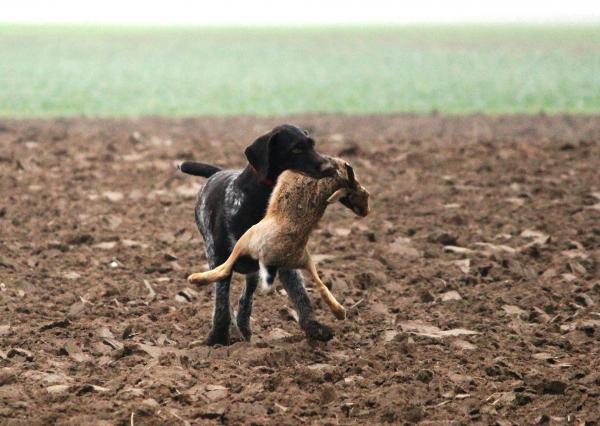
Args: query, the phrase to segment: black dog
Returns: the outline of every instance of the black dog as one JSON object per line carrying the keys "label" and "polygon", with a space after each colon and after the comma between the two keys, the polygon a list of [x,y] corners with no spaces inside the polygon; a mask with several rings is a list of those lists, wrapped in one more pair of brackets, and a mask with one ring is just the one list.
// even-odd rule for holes
{"label": "black dog", "polygon": [[[249,163],[244,170],[224,170],[215,166],[193,162],[183,162],[179,168],[185,173],[209,178],[199,193],[195,211],[196,224],[205,241],[208,262],[212,269],[226,260],[238,239],[249,228],[260,221],[264,216],[270,195],[277,178],[284,170],[291,169],[316,178],[321,178],[335,173],[334,167],[314,150],[314,140],[299,128],[291,125],[283,125],[260,137],[245,149],[245,154]],[[304,287],[302,275],[297,270],[279,270],[280,280],[298,312],[300,325],[310,339],[326,341],[334,337],[331,329],[315,320],[310,301]],[[239,302],[235,325],[246,340],[251,340],[250,320],[252,299],[259,280],[258,262],[248,257],[238,259],[234,271],[246,274],[246,285]],[[208,345],[229,344],[229,328],[231,321],[229,294],[231,276],[215,284],[215,294],[212,329],[207,340]]]}

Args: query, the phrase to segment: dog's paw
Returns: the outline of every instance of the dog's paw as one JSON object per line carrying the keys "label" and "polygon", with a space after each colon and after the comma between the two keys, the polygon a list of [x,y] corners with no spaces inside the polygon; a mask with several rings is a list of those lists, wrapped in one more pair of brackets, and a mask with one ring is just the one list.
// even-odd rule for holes
{"label": "dog's paw", "polygon": [[228,346],[230,342],[229,335],[228,333],[216,333],[210,332],[205,341],[205,345],[210,346],[214,346],[219,345],[224,346]]}
{"label": "dog's paw", "polygon": [[249,325],[238,325],[238,329],[244,341],[249,342],[251,341],[252,333],[251,329],[250,329]]}
{"label": "dog's paw", "polygon": [[302,326],[305,332],[308,339],[312,340],[323,341],[325,342],[331,340],[335,334],[331,328],[315,320],[311,320]]}

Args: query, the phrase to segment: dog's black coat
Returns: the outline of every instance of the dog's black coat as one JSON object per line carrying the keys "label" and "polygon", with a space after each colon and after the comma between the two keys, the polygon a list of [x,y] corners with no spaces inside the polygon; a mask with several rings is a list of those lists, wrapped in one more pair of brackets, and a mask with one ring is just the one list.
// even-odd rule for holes
{"label": "dog's black coat", "polygon": [[[207,257],[211,269],[226,261],[237,241],[245,231],[264,217],[271,192],[279,174],[288,169],[295,170],[316,178],[326,177],[335,171],[333,166],[314,150],[314,142],[303,130],[291,125],[283,125],[260,137],[245,149],[245,153],[249,163],[244,170],[223,170],[215,166],[193,162],[185,162],[179,167],[183,172],[209,178],[199,193],[195,211],[196,224],[205,241]],[[324,341],[331,339],[333,333],[331,329],[315,320],[309,298],[306,292],[301,274],[295,270],[278,270],[280,280],[298,311],[300,324],[309,338]],[[248,257],[242,257],[236,262],[235,271],[246,274],[246,286],[240,298],[235,324],[245,339],[249,340],[251,336],[249,321],[252,307],[252,298],[258,283],[258,262]],[[209,345],[229,343],[229,328],[231,321],[229,290],[231,277],[216,283],[212,329],[207,340]]]}
{"label": "dog's black coat", "polygon": [[209,177],[221,170],[223,170],[219,167],[215,166],[201,163],[193,162],[185,162],[179,165],[179,168],[183,173],[199,176]]}

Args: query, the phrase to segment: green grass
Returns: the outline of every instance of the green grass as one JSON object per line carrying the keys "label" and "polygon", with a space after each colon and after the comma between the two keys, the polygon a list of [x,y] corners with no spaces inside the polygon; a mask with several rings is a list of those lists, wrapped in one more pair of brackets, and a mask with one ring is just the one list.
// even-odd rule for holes
{"label": "green grass", "polygon": [[378,113],[439,111],[446,113],[536,113],[542,110],[547,112],[600,113],[600,25],[574,26],[454,26],[259,28],[247,30],[239,28],[197,28],[53,26],[0,25],[0,115],[6,117],[87,115],[91,116],[256,114],[269,115],[310,112]]}

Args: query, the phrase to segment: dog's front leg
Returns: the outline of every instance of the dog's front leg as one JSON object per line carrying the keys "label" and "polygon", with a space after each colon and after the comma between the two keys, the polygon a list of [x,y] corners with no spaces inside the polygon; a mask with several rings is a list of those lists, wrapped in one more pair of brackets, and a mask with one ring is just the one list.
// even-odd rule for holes
{"label": "dog's front leg", "polygon": [[279,275],[280,281],[294,305],[299,317],[299,323],[309,339],[323,341],[327,341],[333,338],[334,334],[333,330],[329,327],[321,323],[314,318],[314,314],[309,297],[306,291],[301,273],[297,270],[291,270],[279,269]]}
{"label": "dog's front leg", "polygon": [[231,321],[231,317],[229,295],[231,276],[228,277],[220,281],[214,282],[214,303],[212,323],[212,328],[206,340],[206,344],[211,346],[219,344],[222,345],[229,345],[229,329]]}

